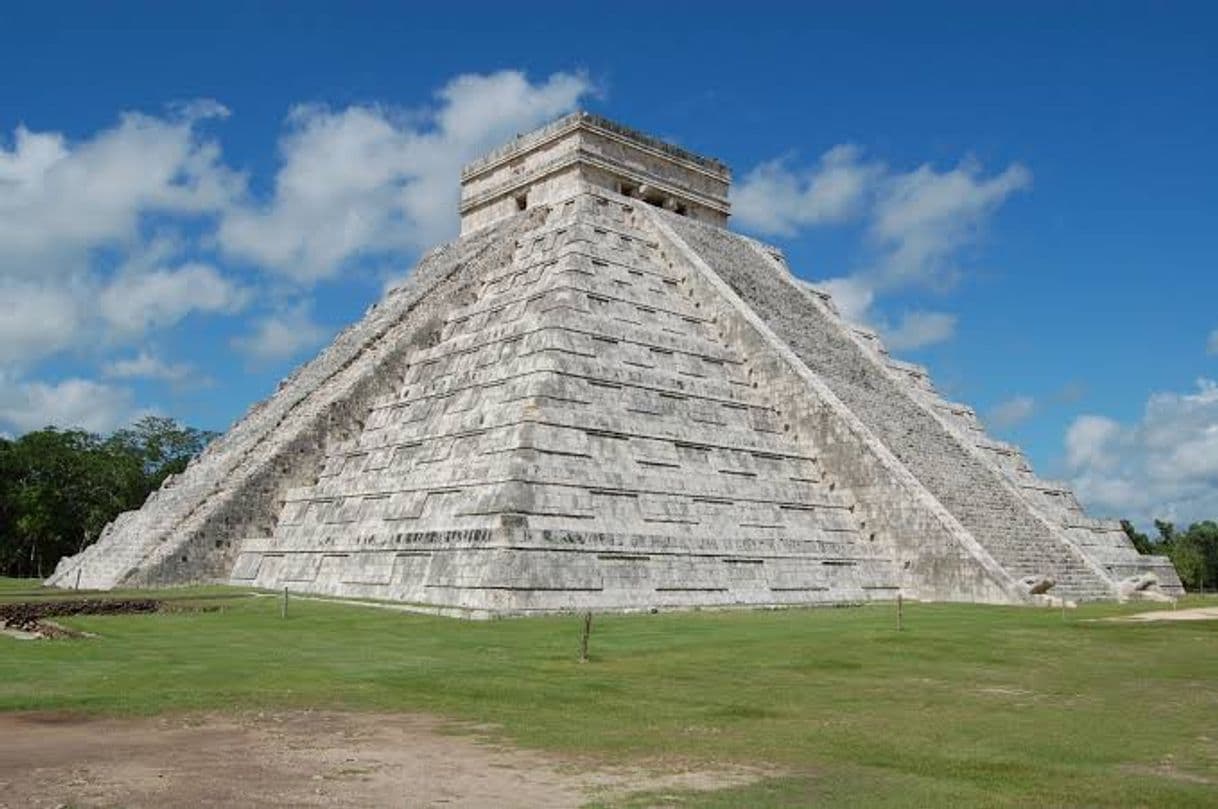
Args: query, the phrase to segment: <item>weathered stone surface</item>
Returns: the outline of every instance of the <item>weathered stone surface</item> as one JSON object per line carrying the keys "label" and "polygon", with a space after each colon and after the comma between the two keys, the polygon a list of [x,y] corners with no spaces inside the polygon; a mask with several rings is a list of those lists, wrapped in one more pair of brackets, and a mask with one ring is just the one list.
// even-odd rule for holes
{"label": "weathered stone surface", "polygon": [[1053,579],[1042,576],[1029,576],[1022,579],[1021,582],[1027,590],[1030,595],[1042,595],[1046,593],[1054,587],[1056,583]]}
{"label": "weathered stone surface", "polygon": [[[1159,571],[1171,564],[1159,557],[1139,557],[1116,523],[1089,522],[1065,486],[1038,480],[1021,461],[1012,469],[1001,466],[990,452],[997,443],[987,439],[969,408],[944,402],[934,392],[924,369],[890,360],[874,335],[861,334],[840,320],[825,297],[814,293],[791,276],[777,251],[727,231],[676,217],[664,217],[683,238],[804,363],[960,524],[996,563],[1014,577],[1047,576],[1057,581],[1055,594],[1079,600],[1115,597],[1115,581],[1129,574],[1128,569]],[[1161,579],[1166,587],[1179,587],[1174,571]],[[1080,542],[1076,532],[1087,526],[1086,541]]]}
{"label": "weathered stone surface", "polygon": [[140,509],[117,519],[95,546],[59,565],[52,585],[103,587],[215,580],[336,595],[399,600],[464,614],[858,601],[896,597],[1032,604],[1024,578],[1053,579],[1055,595],[1075,600],[1118,597],[1119,580],[1153,570],[1163,591],[1179,587],[1167,560],[1138,556],[1115,523],[1088,519],[1065,487],[1035,479],[1017,449],[986,438],[970,409],[940,400],[923,369],[890,359],[875,336],[840,321],[829,298],[791,276],[777,251],[725,230],[727,168],[590,116],[576,115],[520,138],[464,171],[463,238],[426,256],[412,275],[314,361],[303,367]]}
{"label": "weathered stone surface", "polygon": [[1164,592],[1156,574],[1152,572],[1147,572],[1132,576],[1121,581],[1118,589],[1120,601],[1141,600],[1147,600],[1163,602],[1174,601],[1171,595]]}

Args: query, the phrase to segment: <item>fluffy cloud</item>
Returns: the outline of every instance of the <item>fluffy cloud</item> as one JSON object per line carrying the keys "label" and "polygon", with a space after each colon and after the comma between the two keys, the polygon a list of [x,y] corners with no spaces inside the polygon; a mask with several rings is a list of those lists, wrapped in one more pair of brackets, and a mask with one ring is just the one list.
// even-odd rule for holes
{"label": "fluffy cloud", "polygon": [[861,324],[867,322],[867,317],[875,298],[875,291],[859,278],[841,277],[818,282],[817,286],[830,294],[839,314],[848,321]]}
{"label": "fluffy cloud", "polygon": [[1014,165],[989,178],[983,177],[981,166],[974,161],[968,160],[951,170],[939,173],[926,164],[909,173],[889,176],[881,185],[870,231],[886,253],[868,274],[880,290],[950,282],[957,271],[954,262],[955,254],[964,246],[972,242],[987,219],[1011,194],[1030,187],[1031,175],[1023,166]]}
{"label": "fluffy cloud", "polygon": [[103,290],[98,300],[99,311],[104,319],[120,334],[141,334],[150,329],[172,326],[191,311],[231,313],[239,310],[248,301],[248,293],[224,277],[213,267],[199,263],[189,263],[178,268],[162,269],[120,277]]}
{"label": "fluffy cloud", "polygon": [[262,365],[296,356],[305,349],[315,347],[330,334],[330,330],[314,322],[306,306],[299,305],[292,308],[265,316],[255,324],[254,329],[247,335],[235,338],[231,341],[233,348],[246,356],[252,366]]}
{"label": "fluffy cloud", "polygon": [[559,72],[536,84],[516,70],[484,75],[461,75],[441,87],[432,106],[421,111],[357,105],[338,110],[306,105],[292,110],[281,146],[283,160],[269,201],[252,197],[242,174],[225,165],[218,141],[204,134],[204,123],[230,114],[220,103],[205,99],[172,106],[165,114],[124,113],[115,125],[74,142],[61,133],[18,127],[7,144],[0,136],[0,366],[28,366],[45,357],[76,347],[129,341],[149,331],[172,327],[190,312],[231,313],[242,308],[252,293],[203,256],[211,246],[302,283],[330,277],[361,256],[403,256],[455,232],[459,169],[464,162],[515,133],[568,110],[593,89],[586,76]]}
{"label": "fluffy cloud", "polygon": [[[65,406],[45,412],[48,419],[95,426],[112,422],[123,403],[124,389],[78,378],[54,384],[29,380],[28,374],[49,357],[72,351],[85,361],[176,326],[192,313],[233,314],[257,303],[274,311],[247,323],[247,334],[230,342],[254,364],[293,356],[325,339],[329,330],[313,322],[304,286],[352,269],[367,271],[405,264],[415,251],[454,234],[457,224],[458,177],[461,164],[516,134],[569,110],[595,89],[585,75],[563,71],[534,82],[521,72],[508,70],[484,75],[460,75],[441,87],[426,108],[301,105],[290,112],[280,141],[281,163],[268,196],[256,193],[243,174],[227,165],[210,125],[230,114],[218,101],[202,100],[173,105],[160,114],[125,113],[111,126],[79,138],[23,126],[0,136],[0,396],[8,423],[23,429],[36,422],[21,415],[56,395]],[[111,379],[157,379],[174,383],[184,380],[189,368],[143,353],[101,364],[98,372]],[[89,390],[97,394],[101,415],[86,420],[69,406]]]}
{"label": "fluffy cloud", "polygon": [[239,294],[214,268],[188,263],[176,269],[151,265],[153,259],[167,260],[192,246],[175,237],[151,234],[154,221],[160,230],[215,217],[241,194],[245,180],[222,163],[218,144],[199,133],[202,122],[229,114],[216,102],[202,101],[179,105],[162,117],[128,112],[116,124],[74,144],[58,132],[37,132],[18,126],[8,149],[0,138],[0,366],[23,366],[79,345],[101,344],[172,324],[191,310],[231,311]]}
{"label": "fluffy cloud", "polygon": [[[1040,412],[1075,404],[1081,400],[1086,393],[1085,387],[1077,381],[1071,381],[1039,398],[1027,395],[1016,395],[994,405],[985,415],[985,421],[988,426],[1001,430],[1018,426]],[[1100,445],[1105,434],[1116,423],[1101,416],[1084,416],[1076,419],[1074,429],[1067,435],[1067,452],[1073,465],[1085,463],[1090,448]]]}
{"label": "fluffy cloud", "polygon": [[813,169],[806,171],[793,170],[787,158],[764,163],[749,172],[735,188],[732,199],[735,220],[746,227],[764,233],[793,236],[802,228],[848,221],[860,213],[873,185],[883,173],[882,165],[862,162],[860,149],[852,145],[838,145],[826,152]]}
{"label": "fluffy cloud", "polygon": [[896,172],[882,163],[867,159],[857,147],[843,144],[826,152],[812,169],[800,172],[786,160],[767,162],[745,175],[733,198],[735,221],[764,234],[794,236],[804,229],[854,220],[864,222],[870,258],[858,272],[820,282],[834,297],[840,312],[849,320],[875,325],[897,349],[922,347],[951,337],[956,320],[947,313],[912,312],[893,326],[871,309],[879,296],[908,288],[946,289],[961,273],[956,260],[961,250],[974,242],[993,213],[1012,195],[1031,186],[1031,173],[1016,163],[989,177],[975,160],[966,160],[944,172],[925,164],[909,172]]}
{"label": "fluffy cloud", "polygon": [[1157,517],[1185,523],[1218,514],[1218,382],[1200,379],[1194,393],[1157,392],[1148,399],[1140,421],[1127,425],[1099,415],[1081,415],[1070,425],[1065,438],[1066,461],[1076,490],[1082,500],[1097,512],[1133,518],[1144,524]]}
{"label": "fluffy cloud", "polygon": [[32,278],[80,272],[88,268],[92,252],[101,248],[127,246],[139,241],[141,218],[155,214],[197,215],[217,212],[228,205],[244,184],[242,177],[223,166],[218,144],[199,135],[198,125],[204,119],[227,116],[227,110],[212,101],[183,106],[166,118],[128,112],[118,124],[74,145],[61,133],[16,128],[12,148],[0,150],[0,276]]}
{"label": "fluffy cloud", "polygon": [[77,340],[82,320],[86,317],[85,304],[87,297],[79,282],[70,279],[60,284],[21,279],[8,279],[0,276],[0,368],[30,362],[70,347]]}
{"label": "fluffy cloud", "polygon": [[1117,457],[1112,451],[1121,432],[1121,427],[1119,423],[1109,418],[1095,415],[1083,415],[1076,418],[1067,431],[1065,443],[1068,465],[1073,469],[1091,468],[1110,472],[1116,465]]}
{"label": "fluffy cloud", "polygon": [[884,317],[878,315],[871,309],[877,295],[873,287],[862,277],[841,277],[817,284],[817,286],[830,294],[840,315],[848,321],[872,326],[879,332],[889,349],[897,351],[917,349],[948,340],[954,335],[957,320],[956,316],[949,313],[917,310],[907,312],[895,323]]}
{"label": "fluffy cloud", "polygon": [[957,318],[953,315],[947,313],[927,311],[912,311],[903,315],[899,323],[893,326],[882,325],[880,329],[886,344],[889,348],[896,351],[917,349],[948,340],[954,334]]}
{"label": "fluffy cloud", "polygon": [[1007,429],[1018,425],[1028,420],[1034,413],[1036,409],[1036,401],[1032,396],[1019,395],[998,403],[988,413],[985,420],[991,426],[998,429]]}
{"label": "fluffy cloud", "polygon": [[107,362],[103,367],[103,373],[106,377],[120,379],[146,379],[177,383],[182,383],[194,375],[194,368],[188,363],[170,363],[146,351],[140,351],[136,356]]}
{"label": "fluffy cloud", "polygon": [[0,377],[0,424],[14,428],[19,433],[42,428],[51,425],[64,428],[75,427],[97,432],[108,432],[130,421],[135,415],[134,399],[130,390],[75,377],[55,384],[40,382],[9,382]]}
{"label": "fluffy cloud", "polygon": [[337,111],[321,106],[298,106],[288,118],[289,131],[279,144],[283,162],[276,178],[273,197],[265,204],[244,205],[227,214],[219,230],[219,242],[228,253],[253,261],[298,282],[307,283],[334,276],[355,257],[415,251],[452,236],[456,232],[459,170],[464,163],[514,134],[573,108],[593,88],[585,76],[559,72],[534,85],[519,71],[504,71],[489,75],[463,75],[451,81],[438,92],[435,108],[412,112],[372,106],[352,106]]}

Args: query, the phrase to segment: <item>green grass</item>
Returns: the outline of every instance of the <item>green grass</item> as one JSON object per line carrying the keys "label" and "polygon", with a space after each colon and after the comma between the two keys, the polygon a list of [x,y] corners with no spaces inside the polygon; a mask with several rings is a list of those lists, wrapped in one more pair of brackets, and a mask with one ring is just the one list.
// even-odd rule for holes
{"label": "green grass", "polygon": [[125,589],[104,591],[60,589],[43,587],[40,579],[24,579],[0,577],[0,603],[33,601],[64,600],[91,598],[131,598],[135,599],[154,598],[171,601],[238,597],[250,595],[249,589],[220,585],[193,586],[151,591],[144,589]]}
{"label": "green grass", "polygon": [[[276,598],[231,597],[219,612],[79,617],[67,623],[100,636],[91,640],[23,642],[0,637],[0,710],[54,709],[104,713],[135,713],[298,706],[431,712],[500,726],[503,737],[525,746],[637,765],[761,764],[779,774],[760,783],[717,793],[639,796],[621,806],[748,807],[1174,807],[1218,805],[1218,622],[1123,624],[1082,620],[1148,608],[1092,605],[1063,616],[1056,610],[906,604],[904,632],[897,633],[892,606],[759,612],[722,612],[596,617],[590,664],[577,664],[578,621],[561,617],[471,622],[296,599],[285,622]],[[32,585],[0,580],[0,597]]]}

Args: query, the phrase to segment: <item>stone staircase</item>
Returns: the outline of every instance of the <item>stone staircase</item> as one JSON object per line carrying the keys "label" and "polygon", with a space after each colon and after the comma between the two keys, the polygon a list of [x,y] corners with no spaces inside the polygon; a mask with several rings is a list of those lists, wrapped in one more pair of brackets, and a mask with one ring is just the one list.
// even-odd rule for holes
{"label": "stone staircase", "polygon": [[[1018,488],[1022,499],[1051,525],[1058,536],[1076,551],[1059,564],[1068,566],[1081,555],[1093,566],[1099,566],[1113,582],[1152,572],[1158,581],[1160,592],[1180,597],[1185,592],[1176,572],[1167,557],[1139,554],[1117,521],[1089,518],[1067,483],[1039,478],[1020,447],[989,437],[974,410],[966,405],[944,399],[933,386],[925,367],[892,359],[875,333],[855,328],[864,345],[903,380],[914,397],[920,401],[965,445],[976,449],[974,453]],[[1063,582],[1061,588],[1071,586],[1069,582]],[[1094,597],[1084,593],[1083,598]]]}
{"label": "stone staircase", "polygon": [[728,232],[670,216],[669,225],[725,280],[826,384],[1014,579],[1047,576],[1057,582],[1052,594],[1074,600],[1115,598],[1115,583],[1086,559],[1028,502],[994,465],[983,461],[962,436],[946,426],[888,364],[885,358],[866,348],[843,321],[811,291],[800,295],[798,285],[782,275],[784,268],[758,244]]}

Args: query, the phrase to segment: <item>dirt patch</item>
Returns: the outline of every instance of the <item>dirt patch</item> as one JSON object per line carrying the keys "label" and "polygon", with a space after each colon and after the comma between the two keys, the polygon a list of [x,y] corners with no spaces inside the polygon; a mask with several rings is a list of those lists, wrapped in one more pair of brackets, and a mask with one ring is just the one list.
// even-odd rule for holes
{"label": "dirt patch", "polygon": [[55,807],[150,809],[168,806],[183,807],[450,807],[510,809],[514,807],[578,807],[594,799],[609,800],[636,792],[719,789],[746,784],[770,774],[745,768],[667,768],[659,772],[640,768],[603,768],[560,757],[494,744],[471,734],[474,728],[456,726],[428,716],[300,711],[243,715],[176,716],[147,719],[97,719],[45,713],[0,715],[0,809]]}
{"label": "dirt patch", "polygon": [[1131,766],[1126,768],[1127,771],[1140,775],[1151,775],[1185,783],[1207,785],[1215,783],[1213,780],[1197,774],[1180,770],[1173,761],[1169,759],[1152,766]]}
{"label": "dirt patch", "polygon": [[149,599],[78,599],[71,600],[0,603],[0,626],[23,631],[33,631],[39,624],[48,618],[81,615],[147,613],[159,611],[163,605],[161,601]]}
{"label": "dirt patch", "polygon": [[83,633],[49,620],[53,617],[84,615],[144,614],[158,612],[209,612],[222,610],[220,605],[205,605],[149,599],[67,599],[25,602],[0,603],[0,633],[19,639],[33,639],[74,637],[89,637],[88,633]]}
{"label": "dirt patch", "polygon": [[0,633],[19,640],[38,640],[43,639],[95,637],[91,633],[87,633],[47,620],[40,620],[23,623],[21,628],[12,627],[0,622]]}
{"label": "dirt patch", "polygon": [[1171,610],[1165,609],[1110,618],[1102,620],[1117,622],[1141,622],[1218,620],[1218,607],[1204,607],[1181,610]]}

